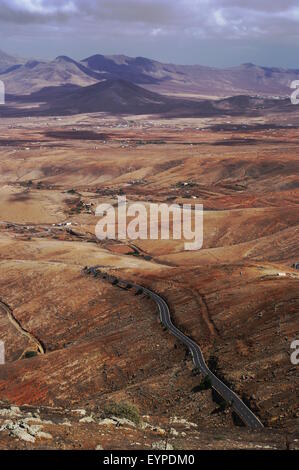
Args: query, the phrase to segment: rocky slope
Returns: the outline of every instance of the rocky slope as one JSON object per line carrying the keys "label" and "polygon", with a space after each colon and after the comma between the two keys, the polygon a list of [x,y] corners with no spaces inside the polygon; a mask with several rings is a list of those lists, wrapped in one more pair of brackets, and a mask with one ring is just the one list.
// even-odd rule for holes
{"label": "rocky slope", "polygon": [[212,432],[182,418],[173,415],[170,419],[159,419],[148,416],[142,416],[138,424],[126,418],[116,416],[104,417],[100,409],[72,409],[24,406],[20,407],[6,405],[2,403],[0,407],[0,428],[1,438],[0,449],[39,450],[53,449],[70,450],[116,450],[125,448],[129,450],[177,450],[244,449],[251,450],[270,449],[275,450],[298,449],[298,439],[294,436],[272,431],[253,435],[246,430],[230,431],[222,430],[218,432]]}

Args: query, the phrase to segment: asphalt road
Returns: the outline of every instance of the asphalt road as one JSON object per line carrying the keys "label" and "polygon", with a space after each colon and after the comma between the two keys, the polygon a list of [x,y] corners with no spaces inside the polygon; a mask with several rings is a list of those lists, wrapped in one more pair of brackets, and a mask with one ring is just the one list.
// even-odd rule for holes
{"label": "asphalt road", "polygon": [[160,314],[161,321],[166,328],[177,338],[189,348],[196,368],[202,372],[204,376],[209,376],[213,387],[227,402],[231,403],[233,409],[248,427],[256,429],[262,429],[263,425],[257,417],[233,391],[219,379],[214,375],[205,362],[201,349],[197,344],[185,335],[177,328],[172,324],[169,308],[165,300],[157,294],[150,290],[141,286],[135,286],[140,288],[154,300],[158,306]]}
{"label": "asphalt road", "polygon": [[[167,302],[160,296],[149,289],[137,284],[132,284],[132,288],[137,288],[137,290],[146,294],[155,301],[158,307],[162,324],[178,339],[187,346],[191,353],[195,367],[202,372],[205,377],[207,376],[210,378],[212,386],[228,403],[230,403],[233,409],[247,426],[254,429],[261,429],[264,427],[262,423],[258,418],[232,390],[219,379],[215,375],[208,367],[204,359],[201,349],[195,342],[185,335],[177,328],[172,324],[170,312]],[[113,276],[108,276],[104,273],[97,271],[97,267],[91,267],[84,271],[88,274],[92,274],[96,277],[105,277],[108,281],[112,282],[116,280]]]}

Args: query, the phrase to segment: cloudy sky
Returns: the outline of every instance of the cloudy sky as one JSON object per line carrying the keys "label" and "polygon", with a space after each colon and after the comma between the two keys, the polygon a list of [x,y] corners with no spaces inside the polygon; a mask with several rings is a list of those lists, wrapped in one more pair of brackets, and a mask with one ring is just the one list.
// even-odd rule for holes
{"label": "cloudy sky", "polygon": [[53,58],[62,54],[81,59],[95,53],[112,54],[121,53],[133,56],[144,56],[168,62],[183,63],[198,63],[219,66],[228,66],[250,61],[258,64],[299,68],[299,4],[298,0],[0,0],[0,49],[20,56],[46,58]]}

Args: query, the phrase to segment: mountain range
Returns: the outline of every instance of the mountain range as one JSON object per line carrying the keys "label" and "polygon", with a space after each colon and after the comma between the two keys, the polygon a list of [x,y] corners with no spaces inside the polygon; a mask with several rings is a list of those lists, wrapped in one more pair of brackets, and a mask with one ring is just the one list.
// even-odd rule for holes
{"label": "mountain range", "polygon": [[106,79],[118,80],[119,79],[128,81],[157,93],[188,96],[223,97],[237,95],[290,96],[290,82],[299,79],[299,69],[290,69],[263,67],[248,63],[235,67],[219,68],[196,65],[181,65],[167,64],[141,57],[133,58],[122,55],[108,56],[97,54],[78,61],[66,56],[60,56],[51,61],[30,60],[18,59],[0,51],[0,78],[5,84],[7,93],[18,95],[30,94],[50,86],[75,85],[85,87]]}

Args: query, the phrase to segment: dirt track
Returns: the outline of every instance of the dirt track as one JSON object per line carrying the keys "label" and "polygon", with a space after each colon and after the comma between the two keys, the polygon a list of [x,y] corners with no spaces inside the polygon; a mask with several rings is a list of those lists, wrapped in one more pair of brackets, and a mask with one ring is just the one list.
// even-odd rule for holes
{"label": "dirt track", "polygon": [[45,354],[45,350],[39,340],[35,337],[31,333],[24,329],[17,319],[14,317],[12,309],[7,305],[4,302],[0,301],[0,308],[6,313],[8,318],[10,322],[21,334],[29,339],[29,341],[35,345],[37,350],[39,354]]}

